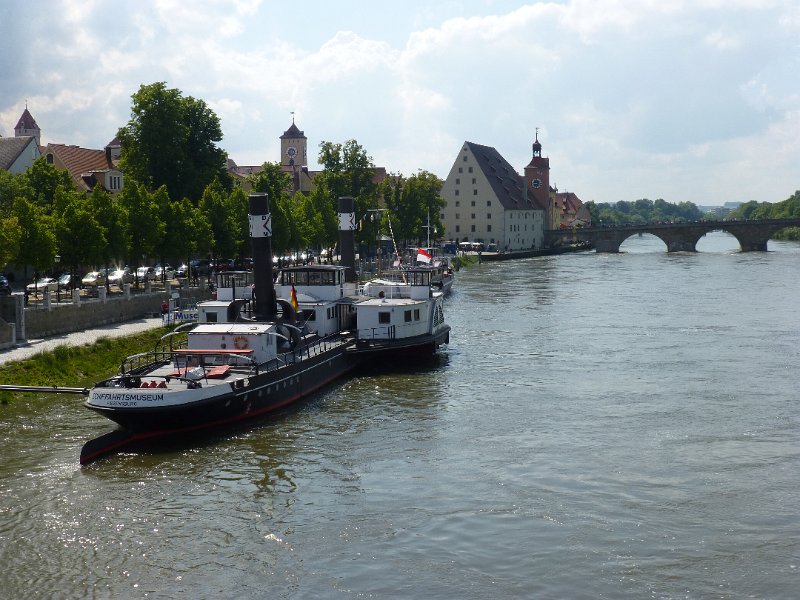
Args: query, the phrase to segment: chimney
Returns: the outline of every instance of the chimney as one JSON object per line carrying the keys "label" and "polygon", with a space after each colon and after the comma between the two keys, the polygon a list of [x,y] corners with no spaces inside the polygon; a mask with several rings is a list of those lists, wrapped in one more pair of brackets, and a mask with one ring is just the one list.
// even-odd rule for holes
{"label": "chimney", "polygon": [[345,275],[345,281],[350,282],[356,282],[355,257],[355,242],[354,242],[356,223],[354,209],[354,199],[351,197],[340,197],[338,201],[340,240],[340,264],[347,268]]}
{"label": "chimney", "polygon": [[268,195],[264,193],[254,193],[249,195],[249,224],[253,261],[255,306],[254,314],[257,320],[271,320],[277,317],[277,311],[274,287],[272,246],[271,248],[272,226]]}

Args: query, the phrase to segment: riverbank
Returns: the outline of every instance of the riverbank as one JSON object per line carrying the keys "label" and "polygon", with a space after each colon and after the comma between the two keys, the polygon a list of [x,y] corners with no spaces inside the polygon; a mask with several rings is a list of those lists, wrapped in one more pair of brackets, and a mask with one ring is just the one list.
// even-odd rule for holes
{"label": "riverbank", "polygon": [[158,328],[162,325],[162,318],[143,318],[125,322],[99,326],[75,332],[28,340],[13,347],[0,351],[0,365],[23,360],[34,356],[40,353],[52,351],[61,346],[81,346],[93,344],[102,338],[116,338],[130,336]]}

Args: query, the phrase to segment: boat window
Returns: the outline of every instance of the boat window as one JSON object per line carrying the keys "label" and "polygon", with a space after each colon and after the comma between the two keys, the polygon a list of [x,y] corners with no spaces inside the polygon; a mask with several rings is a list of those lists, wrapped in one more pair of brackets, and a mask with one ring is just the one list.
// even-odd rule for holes
{"label": "boat window", "polygon": [[306,321],[315,321],[316,319],[316,314],[315,310],[311,309],[306,309],[308,310],[302,310],[301,313],[301,318]]}
{"label": "boat window", "polygon": [[380,324],[387,324],[391,322],[391,313],[389,312],[379,312],[378,315],[378,320]]}
{"label": "boat window", "polygon": [[419,309],[415,309],[414,312],[414,320],[420,320],[420,311]]}
{"label": "boat window", "polygon": [[404,311],[404,318],[405,322],[411,322],[412,320],[412,312],[411,310],[408,310]]}

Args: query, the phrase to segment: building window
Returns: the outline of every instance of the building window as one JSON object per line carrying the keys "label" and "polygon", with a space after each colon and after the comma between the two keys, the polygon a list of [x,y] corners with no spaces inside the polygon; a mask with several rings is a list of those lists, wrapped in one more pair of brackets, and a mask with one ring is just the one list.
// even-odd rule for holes
{"label": "building window", "polygon": [[468,172],[472,173],[473,171],[473,167],[469,166],[471,167],[468,167]]}
{"label": "building window", "polygon": [[456,178],[455,182],[457,186],[458,185],[460,184],[460,178]]}
{"label": "building window", "polygon": [[491,220],[491,213],[487,213],[487,220]]}
{"label": "building window", "polygon": [[475,213],[472,213],[471,215],[471,219],[475,219],[476,216]]}
{"label": "building window", "polygon": [[474,207],[476,206],[476,202],[474,200],[471,202],[471,206]]}
{"label": "building window", "polygon": [[476,189],[473,190],[473,195],[478,195],[478,190]]}
{"label": "building window", "polygon": [[455,232],[458,233],[460,232],[460,227],[461,226],[457,225],[455,227]]}
{"label": "building window", "polygon": [[456,200],[458,201],[455,201],[455,206],[458,207],[460,206],[460,201]]}
{"label": "building window", "polygon": [[454,189],[454,194],[455,196],[459,196],[460,192],[457,188],[455,191]]}
{"label": "building window", "polygon": [[455,217],[457,220],[460,219],[460,213],[456,213],[455,216]]}
{"label": "building window", "polygon": [[487,200],[487,207],[491,207],[492,203],[491,204],[491,200]]}
{"label": "building window", "polygon": [[471,227],[471,232],[475,233],[474,232],[476,231],[476,227],[477,226],[473,225]]}
{"label": "building window", "polygon": [[391,313],[389,312],[379,312],[378,319],[380,324],[389,324],[391,321]]}
{"label": "building window", "polygon": [[445,213],[440,213],[440,220],[444,221],[445,219]]}
{"label": "building window", "polygon": [[487,227],[487,232],[491,232],[492,231],[492,227],[491,224],[488,224]]}
{"label": "building window", "polygon": [[463,161],[466,162],[468,158],[465,154],[463,157]]}
{"label": "building window", "polygon": [[53,164],[54,162],[54,157],[52,153],[48,153],[46,156],[46,163],[49,164]]}
{"label": "building window", "polygon": [[473,185],[476,184],[476,178],[472,178],[472,183]]}
{"label": "building window", "polygon": [[458,171],[459,173],[463,173],[463,168],[461,167],[459,167]]}

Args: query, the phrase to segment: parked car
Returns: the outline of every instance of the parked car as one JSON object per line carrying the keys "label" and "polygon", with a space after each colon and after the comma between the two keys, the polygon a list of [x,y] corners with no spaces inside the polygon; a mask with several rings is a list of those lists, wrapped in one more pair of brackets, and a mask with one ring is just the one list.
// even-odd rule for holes
{"label": "parked car", "polygon": [[207,276],[210,272],[210,261],[206,259],[195,259],[190,262],[191,271],[193,275],[202,276]]}
{"label": "parked car", "polygon": [[126,283],[131,283],[134,279],[133,275],[128,267],[112,271],[108,277],[108,283],[114,285],[121,286],[120,287]]}
{"label": "parked car", "polygon": [[55,292],[58,288],[58,282],[55,278],[49,277],[41,277],[39,280],[27,285],[26,288],[29,292]]}
{"label": "parked car", "polygon": [[95,288],[106,284],[106,275],[97,271],[93,271],[86,274],[81,280],[81,285],[85,287]]}
{"label": "parked car", "polygon": [[74,274],[68,273],[63,273],[57,278],[58,284],[58,290],[65,290],[74,289],[80,286],[81,280],[79,276]]}
{"label": "parked car", "polygon": [[12,291],[10,285],[9,281],[5,275],[0,274],[0,295],[10,295]]}
{"label": "parked car", "polygon": [[155,269],[151,266],[143,266],[138,268],[136,274],[136,278],[141,282],[153,281],[155,278]]}
{"label": "parked car", "polygon": [[187,264],[183,262],[175,271],[175,276],[178,277],[187,277],[189,272],[189,268]]}
{"label": "parked car", "polygon": [[158,280],[163,279],[165,276],[167,280],[172,280],[175,276],[175,272],[173,268],[168,264],[163,265],[163,266],[159,263],[154,266],[155,275]]}

